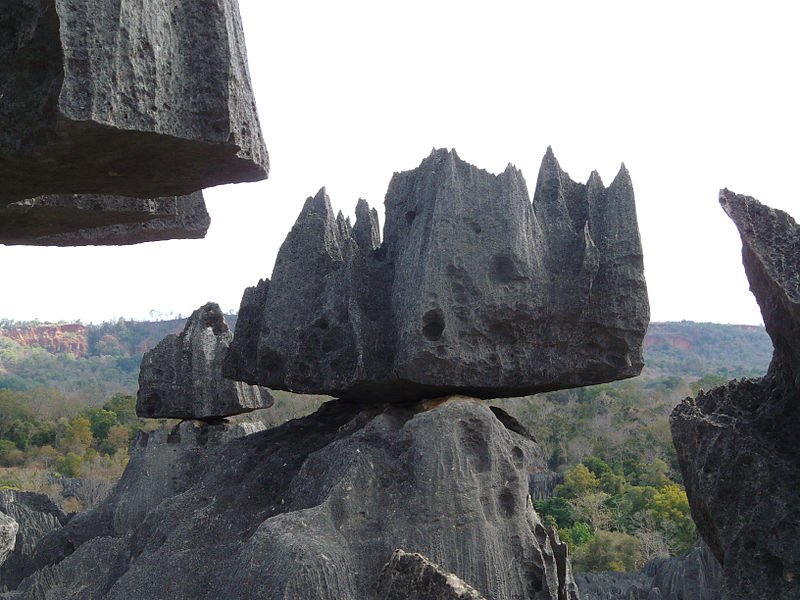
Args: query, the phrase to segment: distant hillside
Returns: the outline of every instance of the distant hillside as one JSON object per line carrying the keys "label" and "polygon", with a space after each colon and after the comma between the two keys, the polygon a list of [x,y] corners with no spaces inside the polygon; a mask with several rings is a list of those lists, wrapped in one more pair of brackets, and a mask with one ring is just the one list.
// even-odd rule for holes
{"label": "distant hillside", "polygon": [[[85,325],[78,323],[64,323],[52,324],[32,322],[19,323],[0,319],[0,389],[27,391],[39,388],[49,388],[68,394],[81,396],[89,404],[100,404],[115,393],[131,394],[136,392],[139,367],[143,353],[152,348],[167,335],[180,332],[184,327],[185,319],[158,321],[119,321],[97,325]],[[231,328],[235,326],[236,315],[227,315],[226,320]]]}
{"label": "distant hillside", "polygon": [[772,358],[772,344],[764,328],[759,326],[727,325],[683,321],[681,322],[651,323],[644,341],[645,365],[644,376],[661,377],[666,376],[699,377],[709,374],[715,374],[726,378],[762,376],[765,372]]}
{"label": "distant hillside", "polygon": [[[0,320],[0,389],[29,390],[39,387],[48,387],[67,393],[89,394],[99,402],[116,392],[134,393],[137,386],[138,371],[143,353],[154,346],[168,334],[181,332],[185,319],[159,321],[119,321],[99,325],[23,323]],[[760,375],[765,372],[772,355],[771,343],[763,327],[684,322],[651,323],[645,341],[645,377],[656,378],[675,376],[691,380],[710,374],[728,378]],[[236,315],[225,315],[231,330],[235,327]]]}

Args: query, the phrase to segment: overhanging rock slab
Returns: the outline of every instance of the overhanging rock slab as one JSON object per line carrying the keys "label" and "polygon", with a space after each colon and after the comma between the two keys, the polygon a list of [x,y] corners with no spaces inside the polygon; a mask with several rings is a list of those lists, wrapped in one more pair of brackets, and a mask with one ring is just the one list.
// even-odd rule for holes
{"label": "overhanging rock slab", "polygon": [[131,0],[0,0],[0,182],[0,205],[45,195],[71,193],[104,194],[150,198],[185,195],[218,184],[259,180],[267,177],[268,163],[250,82],[237,0],[149,1]]}

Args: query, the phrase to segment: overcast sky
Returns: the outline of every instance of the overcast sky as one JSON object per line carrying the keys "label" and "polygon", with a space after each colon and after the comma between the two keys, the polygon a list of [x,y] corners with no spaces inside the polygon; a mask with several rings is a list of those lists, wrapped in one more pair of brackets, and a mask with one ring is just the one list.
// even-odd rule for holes
{"label": "overcast sky", "polygon": [[742,269],[738,234],[717,203],[718,190],[724,186],[800,217],[800,195],[795,181],[800,160],[799,4],[793,2],[493,1],[357,2],[240,0],[255,94],[272,166],[268,181],[220,187],[205,192],[213,223],[205,240],[159,242],[131,247],[47,249],[0,246],[3,283],[0,318],[101,321],[119,317],[144,318],[157,313],[186,315],[210,299],[236,311],[243,289],[270,275],[278,249],[307,197],[325,185],[335,207],[352,216],[359,196],[383,213],[383,198],[392,172],[415,168],[433,147],[455,148],[463,160],[498,174],[510,162],[522,170],[532,191],[542,156],[549,144],[572,179],[585,182],[594,168],[608,185],[624,161],[634,182],[653,320],[685,320],[756,324],[762,322]]}

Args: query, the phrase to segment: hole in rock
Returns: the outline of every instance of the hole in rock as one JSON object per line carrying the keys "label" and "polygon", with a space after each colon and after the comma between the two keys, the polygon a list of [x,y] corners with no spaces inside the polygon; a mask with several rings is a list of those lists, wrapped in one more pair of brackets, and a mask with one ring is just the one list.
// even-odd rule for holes
{"label": "hole in rock", "polygon": [[416,212],[412,210],[413,211],[408,211],[405,216],[407,223],[410,224],[413,222],[416,216]]}
{"label": "hole in rock", "polygon": [[431,341],[435,341],[440,339],[445,327],[444,315],[440,309],[433,309],[426,312],[423,317],[423,325],[422,332],[425,338]]}

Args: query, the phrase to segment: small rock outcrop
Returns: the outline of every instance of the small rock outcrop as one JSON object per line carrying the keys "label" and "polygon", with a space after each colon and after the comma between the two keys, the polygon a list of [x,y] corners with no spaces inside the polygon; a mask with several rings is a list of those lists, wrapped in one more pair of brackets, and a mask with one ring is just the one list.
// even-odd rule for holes
{"label": "small rock outcrop", "polygon": [[[575,600],[577,595],[564,548],[553,531],[545,530],[533,509],[527,491],[527,471],[544,466],[543,453],[532,440],[508,428],[484,403],[467,398],[438,403],[426,410],[422,403],[412,406],[363,404],[344,400],[329,401],[315,414],[233,440],[201,443],[199,431],[184,422],[178,439],[138,441],[118,490],[89,514],[76,516],[63,530],[42,541],[28,576],[7,598],[86,598],[114,600],[146,597],[150,600],[282,598],[296,600],[362,600],[376,597],[381,570],[397,548],[413,548],[493,600],[535,597],[544,600]],[[179,486],[152,491],[161,497],[142,497],[135,510],[124,509],[123,498],[135,498],[138,492],[174,479]]]}
{"label": "small rock outcrop", "polygon": [[15,588],[24,576],[26,566],[30,563],[39,542],[48,535],[61,529],[68,521],[68,517],[50,498],[43,494],[3,489],[0,493],[0,512],[12,519],[17,525],[12,551],[0,562],[0,587]]}
{"label": "small rock outcrop", "polygon": [[19,525],[12,517],[0,512],[0,566],[14,550],[16,543],[16,537],[19,529]]}
{"label": "small rock outcrop", "polygon": [[101,194],[150,198],[184,195],[215,185],[266,178],[269,165],[250,84],[237,0],[197,0],[189,2],[145,4],[107,0],[21,0],[4,3],[0,16],[0,156],[0,205],[51,194]]}
{"label": "small rock outcrop", "polygon": [[376,600],[486,600],[479,592],[451,573],[446,572],[430,560],[418,553],[409,553],[399,549],[392,554],[391,559],[384,567],[381,573]]}
{"label": "small rock outcrop", "polygon": [[692,511],[698,530],[722,565],[727,600],[762,598],[785,600],[800,598],[800,446],[797,442],[800,429],[800,227],[788,214],[764,206],[754,199],[722,190],[719,203],[735,223],[743,241],[743,264],[775,350],[767,375],[757,380],[736,380],[678,404],[671,417],[672,434]]}
{"label": "small rock outcrop", "polygon": [[376,212],[359,200],[354,226],[340,214],[336,217],[324,189],[308,201],[278,254],[272,277],[245,291],[234,338],[224,370],[227,377],[273,388],[367,400],[411,400],[456,394],[485,398],[520,395],[605,382],[637,375],[642,367],[642,340],[650,317],[631,180],[624,166],[607,189],[594,172],[586,185],[572,182],[548,149],[542,163],[532,204],[521,172],[511,166],[496,176],[461,161],[454,151],[435,150],[417,169],[393,175],[386,197],[386,221],[381,244]]}
{"label": "small rock outcrop", "polygon": [[213,420],[271,406],[274,400],[267,389],[222,378],[222,363],[233,337],[217,304],[210,302],[194,312],[189,318],[182,333],[169,335],[154,348],[144,354],[141,365],[136,410],[138,416],[146,418],[168,418]]}
{"label": "small rock outcrop", "polygon": [[580,591],[582,600],[722,600],[722,568],[707,545],[701,541],[684,556],[651,560],[640,572],[630,573],[602,572],[598,573],[581,573],[576,575],[575,579]]}
{"label": "small rock outcrop", "polygon": [[202,192],[195,192],[187,196],[151,199],[130,198],[95,195],[74,195],[46,196],[0,206],[0,244],[43,246],[123,245],[162,240],[204,238],[210,223]]}

